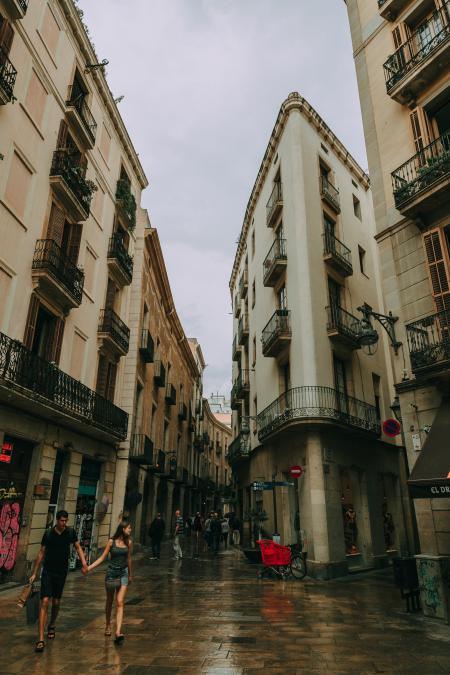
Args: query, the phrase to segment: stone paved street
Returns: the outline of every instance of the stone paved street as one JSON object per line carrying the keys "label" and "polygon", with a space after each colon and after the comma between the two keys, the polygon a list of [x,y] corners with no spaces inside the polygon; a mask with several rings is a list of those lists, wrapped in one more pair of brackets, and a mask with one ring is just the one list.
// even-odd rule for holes
{"label": "stone paved street", "polygon": [[125,643],[117,648],[111,638],[104,637],[103,606],[104,602],[103,569],[85,579],[78,573],[71,574],[66,587],[56,640],[48,645],[42,655],[34,655],[35,628],[26,627],[24,612],[16,607],[17,589],[0,594],[0,612],[2,675],[17,673],[75,674],[88,673],[139,675],[167,675],[199,673],[263,675],[297,673],[396,673],[450,673],[450,628],[406,613],[398,592],[393,586],[390,572],[372,573],[329,582],[256,580],[256,567],[249,565],[233,551],[212,559],[206,554],[198,561],[186,558],[181,562],[169,561],[170,550],[164,549],[165,560],[155,562],[144,559],[137,562],[135,580],[129,590],[125,612]]}

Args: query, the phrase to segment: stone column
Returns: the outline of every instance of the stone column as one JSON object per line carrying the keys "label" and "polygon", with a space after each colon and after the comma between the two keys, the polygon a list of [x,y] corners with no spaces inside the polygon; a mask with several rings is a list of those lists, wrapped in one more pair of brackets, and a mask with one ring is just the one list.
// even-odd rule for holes
{"label": "stone column", "polygon": [[173,505],[173,495],[175,484],[171,481],[167,481],[167,501],[165,517],[166,529],[166,535],[169,536],[172,532],[172,527]]}
{"label": "stone column", "polygon": [[111,532],[116,527],[122,518],[128,470],[128,455],[124,456],[123,451],[120,451],[117,457],[116,466],[114,486],[113,499],[111,510]]}
{"label": "stone column", "polygon": [[160,477],[155,475],[153,477],[153,494],[151,506],[150,519],[150,524],[156,516],[157,512],[157,502],[158,490],[160,481]]}
{"label": "stone column", "polygon": [[308,469],[310,490],[312,531],[313,535],[314,559],[316,562],[327,563],[330,559],[326,502],[325,480],[324,476],[323,467],[322,446],[319,434],[310,432],[307,442]]}

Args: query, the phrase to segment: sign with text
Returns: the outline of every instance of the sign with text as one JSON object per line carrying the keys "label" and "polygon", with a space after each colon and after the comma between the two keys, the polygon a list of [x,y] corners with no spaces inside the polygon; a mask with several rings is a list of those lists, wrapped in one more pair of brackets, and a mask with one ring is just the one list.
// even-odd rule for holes
{"label": "sign with text", "polygon": [[253,491],[273,490],[276,487],[293,487],[295,482],[289,481],[272,481],[268,482],[264,481],[253,482],[252,487]]}

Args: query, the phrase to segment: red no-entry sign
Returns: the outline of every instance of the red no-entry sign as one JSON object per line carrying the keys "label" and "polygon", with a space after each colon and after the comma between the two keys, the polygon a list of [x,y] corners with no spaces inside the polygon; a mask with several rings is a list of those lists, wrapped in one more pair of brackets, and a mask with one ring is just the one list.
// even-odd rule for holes
{"label": "red no-entry sign", "polygon": [[401,425],[397,420],[393,418],[389,418],[384,421],[382,427],[384,434],[390,437],[395,437],[401,433]]}
{"label": "red no-entry sign", "polygon": [[303,470],[301,466],[297,465],[293,466],[292,466],[289,471],[291,477],[294,478],[300,478],[303,473]]}

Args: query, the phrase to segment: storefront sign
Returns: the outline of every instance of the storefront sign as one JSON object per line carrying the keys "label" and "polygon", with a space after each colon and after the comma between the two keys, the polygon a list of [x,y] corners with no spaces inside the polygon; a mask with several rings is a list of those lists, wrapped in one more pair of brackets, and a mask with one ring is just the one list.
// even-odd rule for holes
{"label": "storefront sign", "polygon": [[8,442],[4,442],[2,445],[0,456],[0,462],[10,464],[12,459],[13,445],[12,443]]}
{"label": "storefront sign", "polygon": [[270,482],[253,482],[252,487],[253,491],[257,491],[272,490],[276,487],[293,487],[295,482],[289,481],[272,481]]}
{"label": "storefront sign", "polygon": [[395,437],[401,433],[401,426],[399,422],[393,418],[389,418],[383,422],[382,428],[384,434],[390,437]]}
{"label": "storefront sign", "polygon": [[410,493],[413,498],[422,498],[426,499],[435,498],[450,498],[450,482],[447,484],[440,485],[438,484],[418,484],[410,483],[409,485]]}

